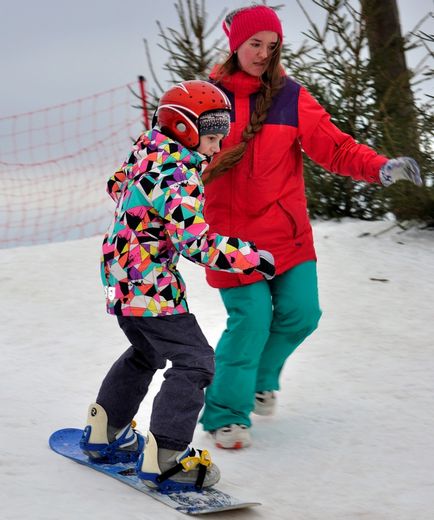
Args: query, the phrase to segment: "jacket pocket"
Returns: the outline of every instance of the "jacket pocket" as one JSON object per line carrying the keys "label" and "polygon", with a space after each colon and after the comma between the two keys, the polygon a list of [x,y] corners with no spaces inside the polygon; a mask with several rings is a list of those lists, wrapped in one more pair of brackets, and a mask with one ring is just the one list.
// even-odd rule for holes
{"label": "jacket pocket", "polygon": [[306,203],[302,201],[297,200],[293,201],[284,198],[277,201],[279,206],[284,213],[291,227],[292,231],[292,237],[296,238],[300,236],[306,232],[309,226],[309,221],[307,211]]}

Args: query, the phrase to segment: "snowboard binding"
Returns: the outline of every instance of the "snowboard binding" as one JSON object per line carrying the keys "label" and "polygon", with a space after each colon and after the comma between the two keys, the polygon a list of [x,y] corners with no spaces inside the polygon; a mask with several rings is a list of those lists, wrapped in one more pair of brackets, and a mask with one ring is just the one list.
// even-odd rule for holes
{"label": "snowboard binding", "polygon": [[89,408],[88,421],[79,443],[81,450],[95,462],[111,464],[133,462],[137,460],[144,447],[144,437],[135,430],[135,425],[134,421],[123,428],[119,430],[109,427],[106,413],[103,407],[94,402]]}
{"label": "snowboard binding", "polygon": [[220,473],[217,467],[212,462],[209,453],[205,450],[196,450],[193,448],[189,448],[183,452],[172,450],[158,448],[156,440],[152,433],[149,432],[144,452],[139,457],[136,468],[137,475],[148,487],[155,488],[162,492],[168,493],[178,491],[199,491],[204,488],[209,487],[217,483],[220,478]]}

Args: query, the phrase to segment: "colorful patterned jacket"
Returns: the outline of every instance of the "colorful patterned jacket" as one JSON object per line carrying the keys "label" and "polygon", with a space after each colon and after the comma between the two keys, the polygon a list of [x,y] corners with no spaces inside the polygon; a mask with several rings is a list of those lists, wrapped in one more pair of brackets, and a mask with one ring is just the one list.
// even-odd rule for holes
{"label": "colorful patterned jacket", "polygon": [[107,310],[109,314],[128,316],[161,316],[188,312],[184,282],[176,267],[180,254],[194,262],[210,268],[235,273],[250,273],[259,263],[259,256],[255,245],[235,238],[208,233],[208,226],[203,217],[204,191],[200,175],[204,156],[189,150],[154,129],[141,135],[129,156],[120,169],[108,181],[107,191],[117,204],[113,221],[104,238],[101,266],[101,274],[106,294]]}

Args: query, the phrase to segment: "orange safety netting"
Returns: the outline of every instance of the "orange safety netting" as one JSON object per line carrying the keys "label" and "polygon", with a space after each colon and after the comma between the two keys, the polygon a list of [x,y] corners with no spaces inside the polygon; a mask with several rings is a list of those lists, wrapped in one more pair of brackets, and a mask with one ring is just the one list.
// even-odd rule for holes
{"label": "orange safety netting", "polygon": [[110,221],[110,216],[113,212],[113,202],[105,192],[106,181],[128,154],[132,143],[143,129],[143,112],[133,107],[134,101],[130,83],[107,91],[66,103],[31,112],[0,118],[0,248],[10,247],[87,237],[104,232]]}

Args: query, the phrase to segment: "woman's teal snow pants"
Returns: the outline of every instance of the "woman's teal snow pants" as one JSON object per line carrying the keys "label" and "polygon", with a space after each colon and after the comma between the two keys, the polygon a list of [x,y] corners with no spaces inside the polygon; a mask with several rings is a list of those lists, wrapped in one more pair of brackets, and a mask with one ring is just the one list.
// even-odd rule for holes
{"label": "woman's teal snow pants", "polygon": [[210,431],[232,424],[252,425],[249,416],[253,408],[255,391],[279,390],[279,375],[287,358],[317,327],[321,314],[318,298],[318,292],[316,262],[310,260],[295,267],[269,281],[262,281],[248,285],[224,289],[220,291],[228,316],[226,329],[223,333],[216,348],[216,372],[212,383],[206,390],[204,410],[200,420],[205,430]]}

